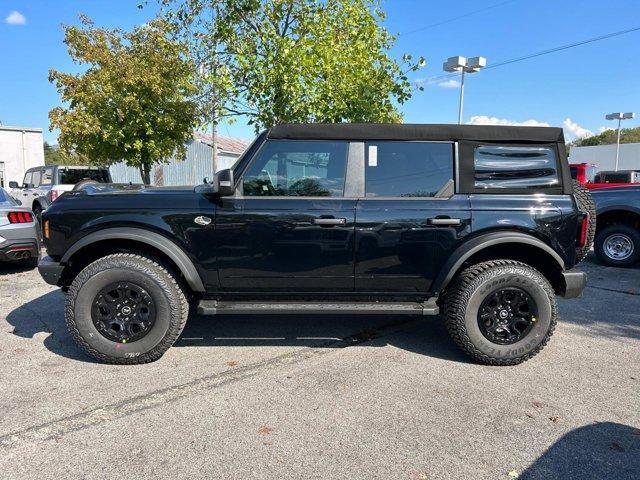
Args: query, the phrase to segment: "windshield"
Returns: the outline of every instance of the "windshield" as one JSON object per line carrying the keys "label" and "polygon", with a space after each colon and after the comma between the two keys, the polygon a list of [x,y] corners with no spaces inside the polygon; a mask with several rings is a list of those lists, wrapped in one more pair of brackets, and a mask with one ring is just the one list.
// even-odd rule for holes
{"label": "windshield", "polygon": [[2,188],[0,188],[0,207],[16,206],[17,204],[13,198]]}
{"label": "windshield", "polygon": [[59,184],[74,185],[83,180],[88,179],[104,183],[108,183],[110,180],[107,169],[89,169],[75,168],[73,169],[59,169]]}

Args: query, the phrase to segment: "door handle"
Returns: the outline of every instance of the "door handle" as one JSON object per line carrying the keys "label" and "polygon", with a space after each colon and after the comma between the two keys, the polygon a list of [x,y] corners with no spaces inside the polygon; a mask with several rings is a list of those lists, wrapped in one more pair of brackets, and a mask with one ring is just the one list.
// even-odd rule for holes
{"label": "door handle", "polygon": [[443,226],[454,226],[461,225],[462,221],[461,219],[457,218],[429,218],[428,220],[428,224],[432,225]]}
{"label": "door handle", "polygon": [[313,224],[324,226],[332,226],[345,225],[346,223],[346,218],[314,218],[312,221]]}

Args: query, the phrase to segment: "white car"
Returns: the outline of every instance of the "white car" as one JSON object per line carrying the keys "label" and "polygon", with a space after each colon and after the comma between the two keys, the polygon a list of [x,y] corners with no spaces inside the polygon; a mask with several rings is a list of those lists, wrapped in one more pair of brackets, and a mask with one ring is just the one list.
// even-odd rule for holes
{"label": "white car", "polygon": [[12,198],[4,189],[0,188],[0,262],[17,262],[29,268],[36,268],[39,259],[40,249],[37,232],[38,226],[36,218],[30,208],[21,206],[20,202]]}

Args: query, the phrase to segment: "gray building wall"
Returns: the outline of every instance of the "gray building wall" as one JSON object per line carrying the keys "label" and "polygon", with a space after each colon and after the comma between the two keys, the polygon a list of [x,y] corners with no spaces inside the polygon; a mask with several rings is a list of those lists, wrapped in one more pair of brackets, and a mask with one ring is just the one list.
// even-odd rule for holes
{"label": "gray building wall", "polygon": [[[616,145],[611,145],[605,145],[578,147],[572,147],[570,152],[569,163],[595,163],[600,171],[611,170],[615,169]],[[620,144],[619,161],[619,170],[640,170],[640,143]]]}
{"label": "gray building wall", "polygon": [[[152,184],[157,186],[196,185],[201,184],[206,176],[209,180],[213,177],[212,158],[212,147],[194,139],[187,146],[186,159],[182,161],[174,158],[163,164],[157,165],[152,169],[151,176]],[[129,167],[123,162],[111,165],[110,170],[113,181],[117,183],[142,183],[141,175],[136,167]],[[240,155],[222,152],[218,153],[218,170],[231,167]]]}

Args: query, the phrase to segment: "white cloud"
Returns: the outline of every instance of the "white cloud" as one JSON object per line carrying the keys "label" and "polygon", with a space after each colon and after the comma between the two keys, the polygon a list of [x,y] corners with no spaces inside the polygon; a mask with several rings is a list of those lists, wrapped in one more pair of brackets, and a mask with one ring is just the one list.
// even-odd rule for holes
{"label": "white cloud", "polygon": [[539,121],[532,119],[527,120],[520,122],[502,118],[486,116],[472,116],[468,124],[477,125],[499,125],[522,126],[534,126],[547,127],[550,125],[548,123]]}
{"label": "white cloud", "polygon": [[17,11],[13,11],[5,18],[5,22],[10,25],[22,25],[26,24],[26,18],[24,15]]}
{"label": "white cloud", "polygon": [[602,126],[598,128],[598,133],[602,133],[609,130],[615,130],[611,127]]}
{"label": "white cloud", "polygon": [[585,138],[593,136],[593,132],[587,129],[580,126],[569,118],[566,118],[563,122],[563,127],[567,135],[566,135],[569,140],[572,140],[578,138]]}
{"label": "white cloud", "polygon": [[437,84],[439,87],[449,89],[459,88],[460,86],[460,82],[454,79],[449,79],[451,80],[444,81]]}

